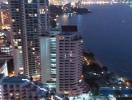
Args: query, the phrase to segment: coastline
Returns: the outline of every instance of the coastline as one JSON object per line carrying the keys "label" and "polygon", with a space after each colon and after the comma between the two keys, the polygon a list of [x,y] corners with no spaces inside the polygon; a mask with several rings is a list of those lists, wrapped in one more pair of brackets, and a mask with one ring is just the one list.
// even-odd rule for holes
{"label": "coastline", "polygon": [[[90,48],[96,54],[98,58],[96,58],[97,60],[102,61],[103,61],[104,64],[109,67],[110,70],[118,73],[118,75],[119,75],[132,78],[131,77],[132,74],[129,69],[131,69],[132,61],[131,63],[132,56],[129,55],[132,53],[130,44],[131,40],[131,33],[130,35],[131,30],[130,26],[131,26],[130,20],[126,20],[126,19],[130,19],[131,14],[127,14],[132,10],[128,7],[124,6],[114,6],[108,5],[107,7],[103,5],[104,6],[99,5],[95,6],[89,7],[87,7],[95,13],[90,14],[75,16],[69,18],[67,17],[63,17],[59,18],[62,24],[70,24],[78,25],[80,33],[82,33],[82,34],[84,38],[84,44],[87,49]],[[127,21],[124,23],[120,22],[122,21],[122,17],[117,19],[118,16],[124,16],[125,13],[127,17],[123,19]],[[122,12],[122,14],[117,14],[117,12]],[[125,9],[122,11],[120,11],[120,8]],[[107,21],[107,18],[111,20],[113,21]],[[128,25],[128,27],[127,28],[123,25]],[[114,13],[115,17],[111,17]],[[119,69],[124,69],[121,71],[117,70]],[[106,20],[103,19],[103,17],[106,18]],[[112,11],[114,12],[109,13],[110,11]],[[115,11],[112,10],[115,9],[117,10]],[[129,72],[127,72],[128,69]],[[119,41],[116,40],[118,39]],[[127,13],[126,11],[127,9]],[[120,23],[120,27],[119,25]],[[127,29],[127,33],[126,31]],[[112,42],[111,40],[112,38]]]}

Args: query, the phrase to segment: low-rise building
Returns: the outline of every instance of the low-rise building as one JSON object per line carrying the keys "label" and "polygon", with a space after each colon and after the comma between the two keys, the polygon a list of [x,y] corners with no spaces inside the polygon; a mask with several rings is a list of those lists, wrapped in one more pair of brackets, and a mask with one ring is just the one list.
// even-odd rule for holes
{"label": "low-rise building", "polygon": [[47,91],[45,88],[40,87],[36,85],[31,81],[24,76],[18,75],[20,76],[7,77],[3,77],[5,78],[1,79],[0,84],[0,100],[45,100],[46,95]]}

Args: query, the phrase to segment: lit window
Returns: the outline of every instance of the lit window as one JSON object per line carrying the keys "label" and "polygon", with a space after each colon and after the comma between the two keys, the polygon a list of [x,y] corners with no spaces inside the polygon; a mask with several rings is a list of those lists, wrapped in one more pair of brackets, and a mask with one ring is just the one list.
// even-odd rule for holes
{"label": "lit window", "polygon": [[17,7],[16,11],[19,12],[19,9]]}
{"label": "lit window", "polygon": [[32,48],[32,50],[35,50],[35,48]]}
{"label": "lit window", "polygon": [[69,55],[70,55],[71,58],[73,55],[72,51],[71,50]]}
{"label": "lit window", "polygon": [[52,81],[56,81],[56,78],[51,78]]}
{"label": "lit window", "polygon": [[64,37],[63,36],[59,36],[59,40],[64,40]]}
{"label": "lit window", "polygon": [[40,9],[40,14],[45,14],[45,10],[44,9]]}
{"label": "lit window", "polygon": [[8,1],[5,1],[5,4],[9,4]]}
{"label": "lit window", "polygon": [[56,57],[56,54],[51,54],[51,57]]}
{"label": "lit window", "polygon": [[22,46],[18,46],[18,49],[22,49]]}
{"label": "lit window", "polygon": [[51,70],[51,74],[56,74],[56,70]]}
{"label": "lit window", "polygon": [[56,59],[51,59],[52,62],[56,62]]}
{"label": "lit window", "polygon": [[22,51],[19,51],[19,53],[22,53]]}
{"label": "lit window", "polygon": [[33,17],[33,14],[28,14],[29,17]]}
{"label": "lit window", "polygon": [[51,64],[52,67],[56,67],[56,64]]}
{"label": "lit window", "polygon": [[28,3],[32,3],[32,0],[28,0]]}
{"label": "lit window", "polygon": [[16,96],[21,95],[18,93],[16,93]]}
{"label": "lit window", "polygon": [[34,14],[35,17],[37,17],[37,14]]}
{"label": "lit window", "polygon": [[21,39],[18,39],[19,42],[21,42]]}
{"label": "lit window", "polygon": [[10,93],[11,98],[13,95],[13,93]]}
{"label": "lit window", "polygon": [[12,19],[12,22],[15,22],[15,19]]}
{"label": "lit window", "polygon": [[56,38],[51,38],[51,42],[52,40],[53,42],[56,41]]}
{"label": "lit window", "polygon": [[20,67],[19,70],[24,70],[24,68],[22,67]]}

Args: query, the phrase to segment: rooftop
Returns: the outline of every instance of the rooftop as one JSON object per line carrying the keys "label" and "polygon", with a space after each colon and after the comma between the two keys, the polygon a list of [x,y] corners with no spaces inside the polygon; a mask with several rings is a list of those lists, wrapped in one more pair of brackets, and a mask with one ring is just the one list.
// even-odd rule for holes
{"label": "rooftop", "polygon": [[78,31],[77,26],[73,25],[66,25],[68,26],[62,26],[61,28],[63,33],[64,32],[77,32]]}
{"label": "rooftop", "polygon": [[22,76],[17,76],[9,77],[10,76],[6,77],[2,80],[2,83],[7,83],[9,84],[12,83],[10,84],[15,83],[23,83],[27,81],[31,81],[26,78],[28,77]]}

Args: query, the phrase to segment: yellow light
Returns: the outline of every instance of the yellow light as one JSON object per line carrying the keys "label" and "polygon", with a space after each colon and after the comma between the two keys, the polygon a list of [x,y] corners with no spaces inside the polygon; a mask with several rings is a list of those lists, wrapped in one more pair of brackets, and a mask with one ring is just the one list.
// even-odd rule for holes
{"label": "yellow light", "polygon": [[8,75],[11,77],[16,76],[16,75],[15,71],[13,71]]}
{"label": "yellow light", "polygon": [[129,83],[128,81],[124,83],[128,86],[132,85],[130,83],[130,82]]}
{"label": "yellow light", "polygon": [[50,100],[51,98],[51,100],[55,100],[54,97],[55,96],[51,96]]}

